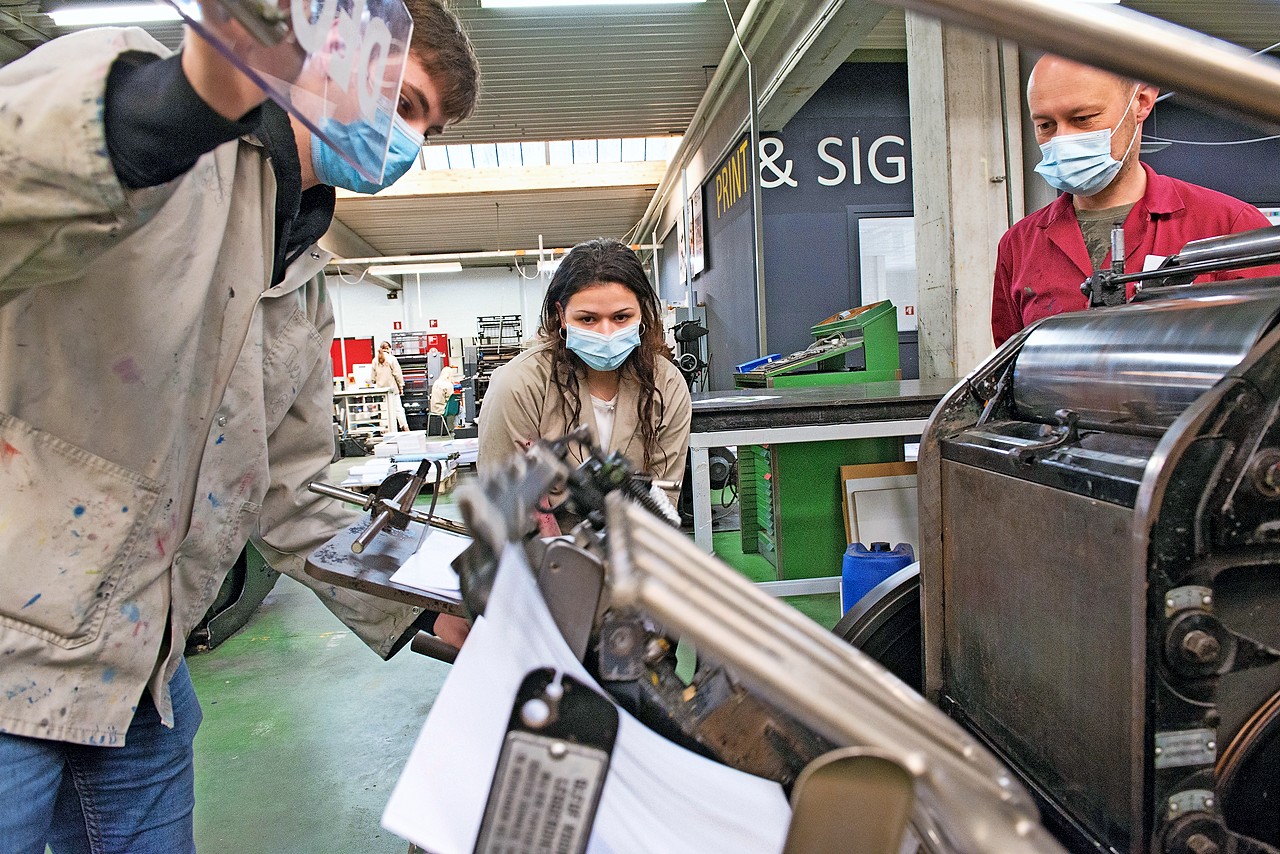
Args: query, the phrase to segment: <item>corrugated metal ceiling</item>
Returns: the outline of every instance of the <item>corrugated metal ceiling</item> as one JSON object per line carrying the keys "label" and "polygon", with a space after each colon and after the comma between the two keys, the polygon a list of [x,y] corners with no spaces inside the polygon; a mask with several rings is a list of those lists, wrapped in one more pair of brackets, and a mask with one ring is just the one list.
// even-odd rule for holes
{"label": "corrugated metal ceiling", "polygon": [[[661,7],[491,10],[479,8],[479,0],[458,0],[453,5],[473,38],[483,71],[483,94],[479,110],[468,122],[447,132],[444,142],[490,142],[661,135],[683,133],[732,34],[722,2],[715,0],[689,6]],[[341,200],[338,215],[377,250],[391,255],[533,247],[540,232],[549,247],[599,235],[621,235],[639,219],[654,188],[515,194],[496,198],[439,197],[423,200]],[[1275,0],[1126,0],[1124,5],[1258,50],[1280,40],[1280,8]],[[37,9],[63,4],[57,0],[0,4],[0,34],[30,48],[39,43],[31,28],[53,36],[60,32]],[[903,14],[893,9],[867,38],[863,48],[879,51],[905,50]],[[180,38],[179,26],[162,25],[147,28],[162,41],[174,47]],[[748,0],[729,0],[736,20],[741,17]]]}

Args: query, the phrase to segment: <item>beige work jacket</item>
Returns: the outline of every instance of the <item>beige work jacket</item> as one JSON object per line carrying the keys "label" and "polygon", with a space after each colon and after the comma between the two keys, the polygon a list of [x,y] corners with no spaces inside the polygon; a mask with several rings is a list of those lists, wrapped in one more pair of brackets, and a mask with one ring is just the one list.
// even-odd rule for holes
{"label": "beige work jacket", "polygon": [[[494,372],[484,396],[479,417],[479,446],[477,466],[480,473],[496,470],[526,442],[541,438],[556,439],[578,425],[567,425],[559,400],[560,393],[551,379],[549,346],[539,345],[519,355]],[[677,368],[666,358],[656,360],[656,382],[666,406],[657,426],[657,445],[651,473],[655,480],[681,482],[685,468],[690,433],[691,401],[688,388]],[[639,384],[631,373],[624,370],[620,376],[615,421],[608,452],[620,452],[642,472],[644,455],[638,428]],[[600,441],[590,401],[584,401],[579,418],[589,427],[594,443]],[[570,462],[581,462],[584,456],[580,448],[572,448]],[[679,488],[666,490],[673,503],[678,499]]]}
{"label": "beige work jacket", "polygon": [[271,565],[316,589],[324,603],[376,651],[387,656],[420,612],[314,582],[303,571],[303,558],[357,515],[305,491],[308,481],[324,477],[333,452],[330,356],[333,316],[320,273],[329,256],[313,246],[277,286],[268,288],[273,258],[275,180],[263,148],[251,139],[232,141],[203,156],[189,172],[164,186],[134,192],[119,184],[106,150],[102,116],[106,74],[123,50],[167,51],[139,29],[100,29],[58,38],[0,70],[0,728],[11,733],[87,744],[122,745],[134,709],[147,685],[166,724],[173,720],[167,683],[180,663],[187,635],[205,613],[246,540],[256,534]]}
{"label": "beige work jacket", "polygon": [[385,361],[380,362],[376,354],[372,366],[372,379],[375,387],[386,388],[394,394],[402,394],[404,383],[402,370],[395,356],[387,353]]}

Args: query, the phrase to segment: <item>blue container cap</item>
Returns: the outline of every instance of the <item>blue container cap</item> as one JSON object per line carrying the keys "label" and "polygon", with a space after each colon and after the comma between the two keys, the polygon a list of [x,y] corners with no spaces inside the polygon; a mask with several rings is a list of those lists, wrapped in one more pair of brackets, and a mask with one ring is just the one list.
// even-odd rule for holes
{"label": "blue container cap", "polygon": [[859,543],[851,544],[847,550],[846,555],[859,557],[864,560],[878,560],[899,561],[904,557],[909,558],[908,563],[914,561],[914,554],[912,546],[908,543],[900,543],[895,547],[891,548],[890,543],[881,541],[871,543],[869,547]]}

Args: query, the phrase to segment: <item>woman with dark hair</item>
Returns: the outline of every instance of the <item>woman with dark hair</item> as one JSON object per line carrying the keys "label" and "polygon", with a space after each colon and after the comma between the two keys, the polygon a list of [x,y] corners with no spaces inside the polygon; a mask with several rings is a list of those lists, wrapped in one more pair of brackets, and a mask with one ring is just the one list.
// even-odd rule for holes
{"label": "woman with dark hair", "polygon": [[[674,503],[684,471],[689,438],[691,403],[687,386],[667,354],[658,313],[658,299],[634,251],[617,240],[599,239],[576,245],[559,264],[543,303],[539,343],[494,372],[479,418],[479,468],[482,473],[495,468],[539,438],[557,438],[582,424],[590,429],[593,442],[605,452],[619,452],[655,480],[676,485],[666,493]],[[570,458],[580,462],[585,456],[582,448],[570,448]]]}

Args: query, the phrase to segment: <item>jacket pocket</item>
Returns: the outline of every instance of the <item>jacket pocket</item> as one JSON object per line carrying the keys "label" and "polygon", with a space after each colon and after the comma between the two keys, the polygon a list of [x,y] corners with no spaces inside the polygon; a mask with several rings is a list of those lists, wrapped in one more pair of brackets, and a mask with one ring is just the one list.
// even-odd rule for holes
{"label": "jacket pocket", "polygon": [[120,576],[132,565],[160,489],[156,482],[37,429],[16,418],[0,412],[0,600],[0,623],[71,649],[91,642],[98,636]]}

